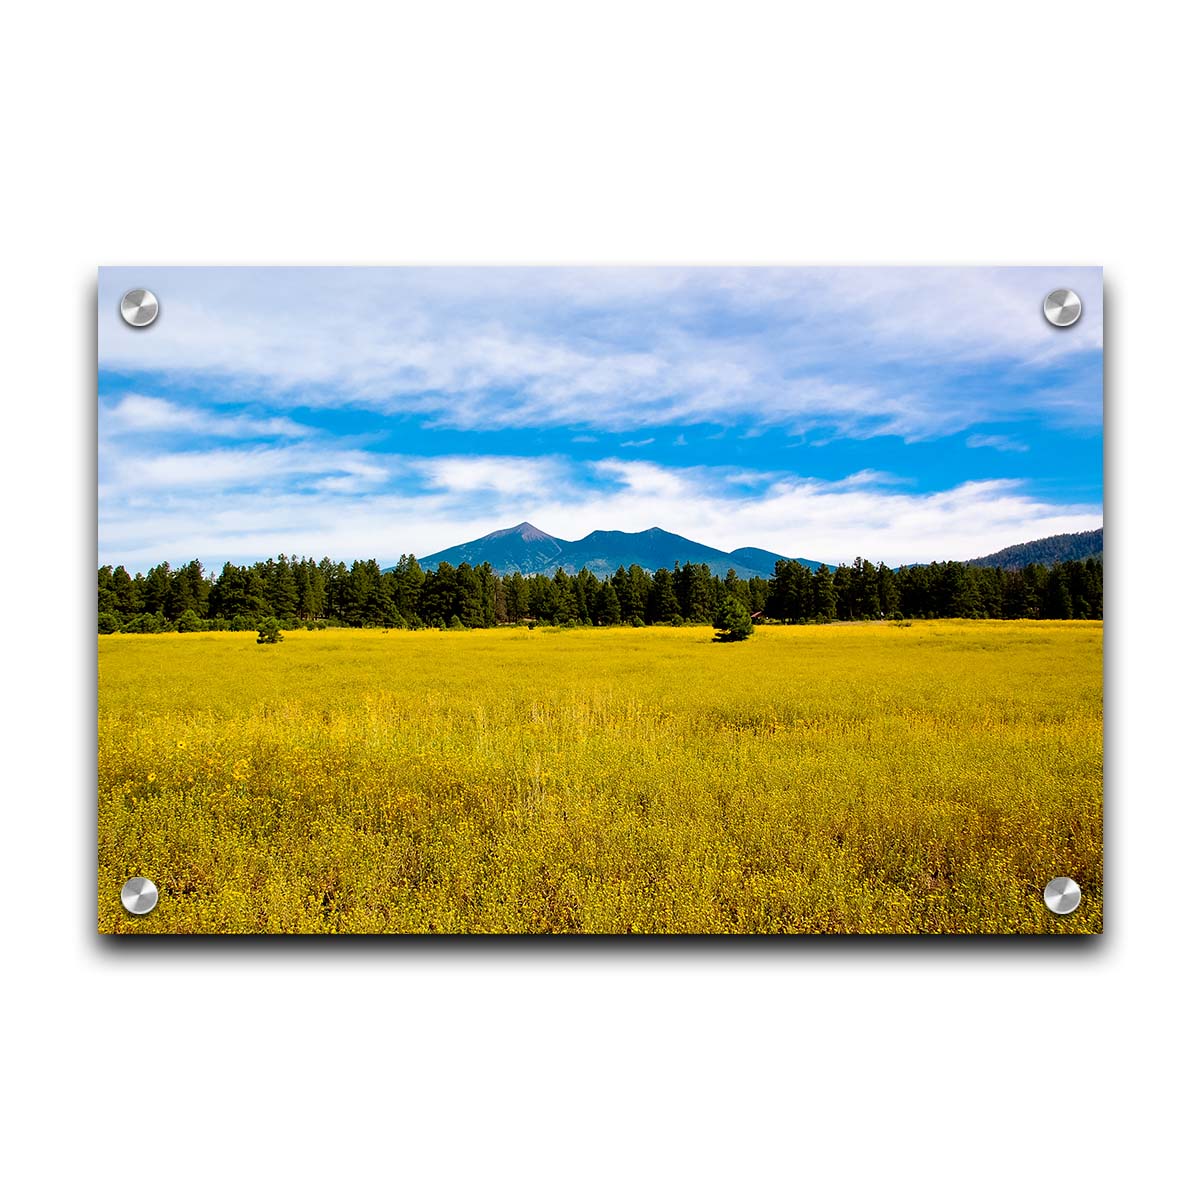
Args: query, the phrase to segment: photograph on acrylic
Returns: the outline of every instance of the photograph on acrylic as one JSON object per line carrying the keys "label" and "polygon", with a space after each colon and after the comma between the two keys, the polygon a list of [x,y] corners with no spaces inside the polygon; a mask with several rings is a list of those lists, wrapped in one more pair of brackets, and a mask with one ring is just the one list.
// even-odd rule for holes
{"label": "photograph on acrylic", "polygon": [[1093,934],[1103,929],[1103,294],[1100,268],[507,267],[311,268],[101,268],[98,289],[98,930],[116,934]]}

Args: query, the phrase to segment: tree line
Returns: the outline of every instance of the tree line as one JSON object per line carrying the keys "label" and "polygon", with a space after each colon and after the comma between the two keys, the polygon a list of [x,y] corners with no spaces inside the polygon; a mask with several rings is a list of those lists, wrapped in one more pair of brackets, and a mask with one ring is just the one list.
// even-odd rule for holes
{"label": "tree line", "polygon": [[98,573],[98,625],[101,633],[256,629],[260,621],[271,617],[285,628],[322,624],[403,628],[477,628],[520,622],[566,625],[667,624],[710,623],[726,600],[734,600],[754,616],[792,624],[894,618],[1094,619],[1103,617],[1102,562],[1096,559],[1012,570],[946,562],[892,569],[857,557],[852,564],[814,570],[790,560],[779,560],[771,578],[714,575],[707,565],[688,563],[650,572],[634,563],[603,580],[586,569],[572,575],[560,568],[551,576],[494,573],[490,565],[442,564],[425,571],[414,556],[403,556],[392,570],[382,570],[375,559],[346,563],[281,556],[244,567],[226,563],[220,574],[206,574],[199,560],[174,569],[166,562],[133,576],[123,567],[100,566]]}

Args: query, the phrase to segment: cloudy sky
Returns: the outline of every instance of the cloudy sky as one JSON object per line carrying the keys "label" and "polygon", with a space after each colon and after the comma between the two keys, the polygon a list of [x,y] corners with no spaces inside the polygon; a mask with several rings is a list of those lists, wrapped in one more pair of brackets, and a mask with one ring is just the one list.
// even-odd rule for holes
{"label": "cloudy sky", "polygon": [[[99,561],[137,569],[200,558],[208,569],[285,553],[393,563],[402,552],[424,555],[526,519],[555,536],[576,539],[596,528],[635,531],[656,525],[725,550],[747,546],[837,563],[860,555],[891,564],[977,556],[1015,542],[1102,525],[1102,282],[1099,268],[104,268],[99,277]],[[1065,285],[1082,295],[1085,313],[1073,328],[1055,330],[1041,316],[1042,296]],[[141,331],[118,318],[119,297],[131,287],[149,287],[161,301],[159,320]]]}

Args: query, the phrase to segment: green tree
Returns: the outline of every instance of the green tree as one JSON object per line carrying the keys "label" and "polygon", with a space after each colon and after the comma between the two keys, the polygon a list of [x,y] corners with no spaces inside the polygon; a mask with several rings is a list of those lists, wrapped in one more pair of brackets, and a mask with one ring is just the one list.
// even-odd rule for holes
{"label": "green tree", "polygon": [[115,598],[116,607],[112,611],[121,616],[130,617],[140,611],[141,603],[137,585],[124,566],[117,566],[112,572],[112,588]]}
{"label": "green tree", "polygon": [[98,613],[115,612],[117,608],[117,599],[113,584],[113,569],[109,566],[101,566],[98,571],[98,600],[97,609]]}
{"label": "green tree", "polygon": [[673,574],[673,585],[683,617],[688,620],[706,620],[713,614],[710,605],[710,592],[711,572],[707,565],[685,562],[682,567],[678,567]]}
{"label": "green tree", "polygon": [[424,581],[425,574],[414,556],[408,555],[400,559],[393,574],[394,579],[393,592],[395,602],[401,616],[410,621],[419,615],[421,588]]}
{"label": "green tree", "polygon": [[283,640],[283,634],[277,621],[272,617],[265,617],[259,623],[257,644],[269,644],[278,643]]}
{"label": "green tree", "polygon": [[455,572],[454,581],[455,592],[454,615],[459,617],[462,624],[468,628],[481,628],[486,624],[484,606],[484,592],[481,573],[476,571],[470,564],[462,563]]}
{"label": "green tree", "polygon": [[431,571],[426,574],[421,587],[420,598],[420,615],[427,624],[444,628],[446,623],[454,614],[456,594],[456,577],[454,568],[447,562],[441,561],[436,571]]}
{"label": "green tree", "polygon": [[594,623],[585,577],[581,573],[576,575],[572,583],[575,601],[575,606],[579,613],[579,619],[585,624]]}
{"label": "green tree", "polygon": [[364,613],[364,623],[374,626],[393,627],[400,625],[403,620],[392,597],[392,591],[386,576],[381,576],[373,582]]}
{"label": "green tree", "polygon": [[834,577],[827,565],[821,564],[814,576],[814,616],[819,621],[826,622],[837,618],[837,595],[834,583]]}
{"label": "green tree", "polygon": [[646,606],[646,617],[652,623],[666,623],[681,615],[680,606],[674,590],[673,573],[665,568],[661,568],[654,573]]}
{"label": "green tree", "polygon": [[878,607],[883,616],[889,617],[899,613],[899,593],[892,570],[881,563],[878,570],[877,587]]}
{"label": "green tree", "polygon": [[171,588],[171,573],[169,564],[164,562],[150,569],[143,584],[142,595],[144,612],[161,614],[169,599]]}
{"label": "green tree", "polygon": [[186,633],[199,632],[203,629],[200,619],[194,610],[188,608],[179,618],[176,628],[181,633]]}
{"label": "green tree", "polygon": [[609,626],[619,624],[621,620],[621,605],[614,585],[606,580],[601,586],[599,594],[596,619],[599,624]]}
{"label": "green tree", "polygon": [[168,595],[165,602],[164,614],[170,619],[176,620],[186,611],[190,609],[198,615],[206,614],[208,607],[208,598],[211,585],[204,575],[202,566],[198,560],[192,560],[189,564],[172,573]]}
{"label": "green tree", "polygon": [[580,612],[578,595],[575,588],[575,582],[562,567],[558,567],[552,580],[556,600],[553,618],[557,624],[564,625],[586,619],[586,615]]}
{"label": "green tree", "polygon": [[518,570],[504,579],[504,588],[507,612],[510,620],[525,620],[530,614],[530,585]]}
{"label": "green tree", "polygon": [[[648,604],[652,583],[652,576],[638,564],[632,564],[628,571],[629,607],[626,613],[626,599],[621,596],[623,618],[631,620],[636,617],[644,622],[649,619]],[[615,578],[614,583],[620,596],[621,589]]]}
{"label": "green tree", "polygon": [[528,615],[538,620],[552,620],[555,616],[558,604],[558,593],[552,581],[539,574],[535,574],[528,582]]}
{"label": "green tree", "polygon": [[722,601],[712,624],[718,632],[714,640],[722,642],[728,642],[745,640],[751,636],[754,628],[750,615],[743,605],[734,596],[726,596]]}

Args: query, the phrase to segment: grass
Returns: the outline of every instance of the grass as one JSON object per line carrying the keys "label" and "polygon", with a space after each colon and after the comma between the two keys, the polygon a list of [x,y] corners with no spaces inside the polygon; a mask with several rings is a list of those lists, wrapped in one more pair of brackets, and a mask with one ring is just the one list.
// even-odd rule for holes
{"label": "grass", "polygon": [[[1097,622],[939,622],[760,628],[747,642],[717,646],[704,628],[497,630],[457,633],[338,630],[287,633],[282,644],[258,646],[254,634],[116,635],[99,638],[99,929],[104,932],[1062,933],[1100,932],[1102,917],[1102,625]],[[138,873],[157,881],[161,901],[148,917],[130,918],[119,905],[120,883]],[[1073,875],[1085,897],[1074,915],[1055,918],[1041,903],[1042,886],[1054,875]]]}

